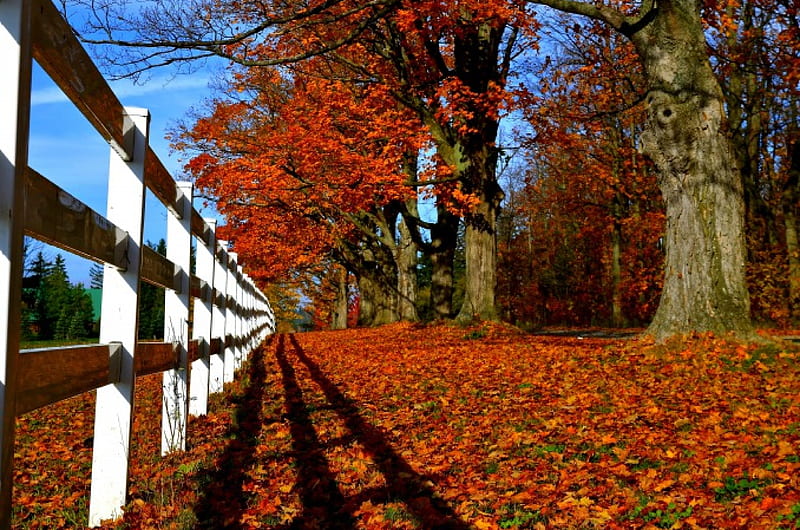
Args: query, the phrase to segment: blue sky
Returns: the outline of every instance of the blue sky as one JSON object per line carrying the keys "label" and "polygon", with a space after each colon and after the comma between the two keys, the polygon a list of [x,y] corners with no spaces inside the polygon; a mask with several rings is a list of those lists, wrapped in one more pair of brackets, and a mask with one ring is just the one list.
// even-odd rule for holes
{"label": "blue sky", "polygon": [[[101,214],[106,213],[107,176],[110,152],[108,145],[39,66],[34,64],[31,99],[31,123],[28,165]],[[200,106],[204,98],[212,94],[209,84],[212,80],[212,73],[200,71],[190,76],[173,76],[155,71],[149,80],[140,86],[127,79],[109,83],[123,105],[149,109],[151,115],[150,132],[150,144],[174,179],[180,179],[181,174],[179,154],[171,153],[164,135],[178,121],[184,119],[192,108]],[[166,210],[149,193],[146,205],[145,240],[157,241],[166,234]],[[51,247],[43,247],[45,254],[53,258],[57,252],[65,256],[71,281],[87,284],[90,262]],[[202,214],[211,216],[215,213],[197,200],[195,206]]]}

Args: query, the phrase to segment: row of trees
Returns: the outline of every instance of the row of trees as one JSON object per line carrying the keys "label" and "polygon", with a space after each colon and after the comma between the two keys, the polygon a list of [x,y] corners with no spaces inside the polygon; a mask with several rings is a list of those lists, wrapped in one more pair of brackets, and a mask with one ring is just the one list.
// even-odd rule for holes
{"label": "row of trees", "polygon": [[[103,267],[94,263],[89,270],[89,288],[80,283],[74,284],[70,282],[64,257],[58,253],[52,260],[40,249],[34,255],[31,249],[38,246],[33,240],[26,240],[26,266],[23,281],[22,310],[22,336],[25,341],[75,340],[97,338],[99,333],[99,307],[93,308],[92,291],[98,299],[103,280]],[[143,283],[140,287],[139,312],[139,338],[145,340],[163,338],[164,314],[164,289]],[[147,241],[147,245],[163,255],[166,251],[166,243],[162,238],[157,244]]]}
{"label": "row of trees", "polygon": [[22,332],[24,340],[71,340],[96,336],[97,331],[91,298],[82,284],[71,285],[63,256],[59,254],[51,262],[40,250],[30,263],[23,281],[22,318]]}
{"label": "row of trees", "polygon": [[[372,324],[419,318],[420,256],[429,268],[428,305],[432,318],[504,318],[536,325],[556,320],[620,324],[651,321],[650,331],[659,337],[692,329],[751,332],[749,285],[761,280],[784,292],[781,302],[754,297],[754,309],[798,311],[797,214],[797,11],[790,2],[669,0],[599,5],[570,0],[506,1],[430,1],[190,2],[176,0],[165,15],[162,3],[133,12],[120,4],[86,5],[94,14],[79,24],[85,40],[105,46],[109,63],[134,75],[152,67],[216,55],[231,61],[227,86],[204,112],[175,132],[174,145],[187,154],[187,169],[228,220],[226,235],[262,282],[281,283],[291,292],[302,287],[322,318],[328,307],[333,327],[345,326],[350,299],[347,278],[356,279],[359,323]],[[786,275],[762,268],[764,251],[782,259]],[[459,250],[463,250],[463,297],[455,307]],[[518,178],[500,180],[506,167]]]}

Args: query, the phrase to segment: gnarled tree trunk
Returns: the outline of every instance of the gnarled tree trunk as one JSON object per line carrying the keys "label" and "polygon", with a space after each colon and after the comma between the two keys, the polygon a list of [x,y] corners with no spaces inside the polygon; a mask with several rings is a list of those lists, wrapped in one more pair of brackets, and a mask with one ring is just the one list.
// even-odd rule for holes
{"label": "gnarled tree trunk", "polygon": [[331,329],[337,330],[347,328],[348,296],[348,286],[347,282],[348,274],[347,270],[343,267],[338,267],[339,269],[337,273],[335,298],[333,304],[333,309],[331,313]]}
{"label": "gnarled tree trunk", "polygon": [[698,330],[733,331],[745,336],[753,333],[745,277],[744,207],[741,177],[728,134],[723,94],[711,68],[697,0],[643,0],[637,13],[629,15],[605,5],[569,0],[532,0],[536,3],[603,21],[633,41],[644,67],[648,85],[647,102],[649,119],[642,139],[642,149],[657,165],[659,186],[666,204],[665,272],[662,296],[649,332],[658,338]]}
{"label": "gnarled tree trunk", "polygon": [[723,95],[709,63],[698,8],[692,0],[674,0],[654,6],[651,21],[630,35],[642,58],[649,82],[647,127],[642,139],[644,152],[652,158],[658,170],[658,183],[666,204],[665,273],[661,302],[648,331],[658,338],[695,330],[749,334],[752,330],[745,276],[744,209],[742,183],[728,135]]}
{"label": "gnarled tree trunk", "polygon": [[404,219],[400,217],[398,223],[398,240],[395,250],[395,258],[397,266],[398,316],[402,320],[415,322],[419,320],[416,306],[417,296],[417,280],[416,271],[418,263],[417,246],[412,240],[410,230]]}

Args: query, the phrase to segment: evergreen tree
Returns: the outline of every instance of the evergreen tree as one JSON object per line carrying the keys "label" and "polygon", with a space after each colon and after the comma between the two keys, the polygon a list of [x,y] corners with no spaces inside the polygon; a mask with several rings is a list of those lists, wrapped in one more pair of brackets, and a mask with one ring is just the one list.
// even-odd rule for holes
{"label": "evergreen tree", "polygon": [[[162,339],[164,335],[164,289],[144,282],[140,282],[139,305],[139,321],[138,338],[145,340]],[[162,255],[166,256],[166,242],[162,237],[156,244],[147,241],[146,245]]]}
{"label": "evergreen tree", "polygon": [[23,336],[29,339],[47,340],[54,339],[76,339],[88,337],[92,335],[93,315],[91,299],[81,283],[75,286],[70,285],[65,261],[62,255],[57,255],[54,262],[49,261],[41,251],[30,263],[23,281]]}
{"label": "evergreen tree", "polygon": [[89,269],[90,283],[89,288],[102,288],[103,284],[104,269],[103,265],[97,263],[93,263]]}

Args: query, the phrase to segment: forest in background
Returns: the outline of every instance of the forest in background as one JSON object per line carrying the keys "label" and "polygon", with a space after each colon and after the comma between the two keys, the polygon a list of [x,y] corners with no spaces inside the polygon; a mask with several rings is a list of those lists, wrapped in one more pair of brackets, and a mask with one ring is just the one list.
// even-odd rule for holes
{"label": "forest in background", "polygon": [[[52,257],[44,245],[27,238],[25,252],[25,266],[21,307],[23,348],[40,347],[45,345],[96,342],[99,336],[103,266],[94,263],[89,270],[90,283],[87,287],[80,283],[71,283],[63,255],[59,254]],[[152,340],[164,338],[164,289],[142,282],[140,293],[138,327],[140,340]],[[162,255],[166,254],[166,243],[163,238],[156,243],[147,241],[146,245]]]}

